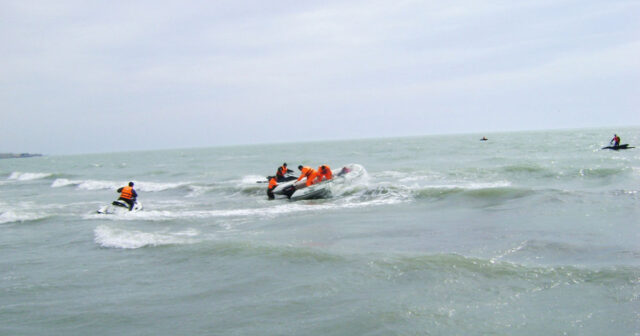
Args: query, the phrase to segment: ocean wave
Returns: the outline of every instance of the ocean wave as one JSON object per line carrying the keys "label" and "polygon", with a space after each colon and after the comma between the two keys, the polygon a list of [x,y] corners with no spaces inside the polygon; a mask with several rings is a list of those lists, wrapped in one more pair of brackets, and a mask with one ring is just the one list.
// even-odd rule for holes
{"label": "ocean wave", "polygon": [[533,164],[520,164],[518,165],[513,165],[503,166],[499,168],[499,171],[507,173],[525,173],[529,174],[536,173],[542,173],[546,175],[553,175],[552,170],[539,165]]}
{"label": "ocean wave", "polygon": [[[124,182],[107,181],[93,180],[71,180],[64,178],[57,178],[51,185],[52,188],[57,188],[71,186],[75,186],[79,189],[84,190],[115,190],[127,184]],[[189,183],[185,182],[167,183],[145,182],[136,182],[135,187],[136,190],[146,192],[157,192],[186,187],[189,187]]]}
{"label": "ocean wave", "polygon": [[497,182],[454,184],[426,185],[419,185],[415,184],[410,186],[399,184],[383,183],[376,185],[370,186],[358,194],[364,199],[387,198],[393,198],[400,201],[409,201],[413,199],[429,199],[436,198],[438,199],[458,195],[474,198],[490,199],[497,198],[507,198],[511,197],[516,198],[526,196],[536,192],[530,188],[518,187],[513,187],[509,181],[498,181]]}
{"label": "ocean wave", "polygon": [[458,187],[432,188],[423,188],[415,191],[416,198],[420,199],[425,198],[441,198],[451,196],[460,196],[478,199],[490,200],[493,199],[504,199],[519,198],[531,195],[535,193],[534,190],[526,188],[501,186],[490,186],[482,188],[470,188],[459,186]]}
{"label": "ocean wave", "polygon": [[382,205],[395,204],[404,201],[400,198],[388,197],[363,197],[359,195],[353,195],[348,197],[333,199],[300,201],[296,202],[290,202],[283,199],[276,205],[264,207],[231,209],[221,210],[145,210],[137,212],[126,212],[119,214],[112,214],[108,215],[91,213],[84,216],[85,219],[92,219],[122,221],[164,221],[197,219],[216,218],[273,218],[282,215],[307,212],[311,213],[316,212],[324,212],[332,210],[361,208],[366,207]]}
{"label": "ocean wave", "polygon": [[527,281],[538,281],[554,283],[565,283],[594,282],[609,283],[613,281],[627,284],[637,281],[638,268],[627,266],[612,266],[595,269],[591,268],[582,268],[574,266],[547,266],[523,265],[509,262],[473,257],[469,257],[457,254],[444,254],[387,257],[382,259],[378,259],[370,262],[370,267],[374,268],[388,276],[389,273],[402,274],[424,271],[442,273],[471,274],[475,277],[480,276],[487,278],[516,278]]}
{"label": "ocean wave", "polygon": [[264,183],[268,182],[266,178],[266,174],[265,176],[255,175],[249,175],[242,177],[242,179],[233,181],[230,181],[230,183],[244,185],[255,185],[261,183],[265,182]]}
{"label": "ocean wave", "polygon": [[0,224],[12,223],[19,222],[21,223],[41,220],[49,217],[49,215],[40,214],[34,213],[19,213],[12,211],[6,211],[1,213],[0,214]]}
{"label": "ocean wave", "polygon": [[268,244],[257,242],[247,241],[217,240],[208,241],[209,247],[207,254],[213,253],[223,256],[260,256],[292,261],[309,261],[325,263],[344,262],[348,262],[348,256],[344,256],[328,252],[327,251],[307,246],[302,242],[300,246]]}
{"label": "ocean wave", "polygon": [[196,229],[189,229],[177,232],[145,232],[137,230],[129,230],[117,228],[113,228],[105,225],[99,225],[94,231],[94,240],[96,244],[106,248],[135,249],[150,246],[179,245],[196,243],[200,241],[197,237],[201,234]]}
{"label": "ocean wave", "polygon": [[628,172],[634,170],[630,170],[627,168],[582,168],[575,173],[581,177],[591,178],[589,177],[598,178],[609,177],[613,176],[622,175]]}
{"label": "ocean wave", "polygon": [[20,172],[16,172],[18,171],[11,173],[9,177],[7,179],[9,180],[26,181],[42,179],[48,178],[54,176],[54,174],[52,173],[40,173]]}

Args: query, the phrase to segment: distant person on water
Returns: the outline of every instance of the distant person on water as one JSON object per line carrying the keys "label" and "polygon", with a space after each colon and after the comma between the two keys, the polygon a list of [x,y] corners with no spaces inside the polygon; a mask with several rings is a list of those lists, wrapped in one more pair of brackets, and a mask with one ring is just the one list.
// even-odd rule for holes
{"label": "distant person on water", "polygon": [[306,186],[309,186],[315,183],[315,180],[317,176],[317,173],[313,168],[306,166],[299,165],[298,168],[301,172],[300,176],[298,177],[297,181],[299,181],[306,177]]}
{"label": "distant person on water", "polygon": [[269,184],[267,190],[267,195],[269,200],[273,200],[275,197],[273,193],[273,191],[277,186],[278,185],[277,180],[275,176],[270,176],[269,179]]}
{"label": "distant person on water", "polygon": [[615,134],[614,133],[614,137],[611,139],[610,144],[612,144],[613,143],[615,147],[618,147],[620,144],[620,137]]}
{"label": "distant person on water", "polygon": [[480,140],[482,141],[486,141],[489,140],[485,137],[484,137]]}
{"label": "distant person on water", "polygon": [[323,165],[318,167],[317,174],[317,182],[321,182],[324,177],[324,180],[328,180],[332,179],[332,172],[329,166],[327,165]]}
{"label": "distant person on water", "polygon": [[129,206],[129,211],[131,211],[135,203],[135,201],[137,197],[138,196],[136,192],[133,188],[134,184],[134,183],[129,181],[128,186],[122,187],[117,190],[117,192],[121,193],[119,200],[122,200],[126,202]]}
{"label": "distant person on water", "polygon": [[294,171],[292,170],[287,168],[287,163],[283,163],[283,165],[279,167],[278,168],[276,174],[276,180],[279,182],[285,181],[285,176],[287,173],[291,173]]}

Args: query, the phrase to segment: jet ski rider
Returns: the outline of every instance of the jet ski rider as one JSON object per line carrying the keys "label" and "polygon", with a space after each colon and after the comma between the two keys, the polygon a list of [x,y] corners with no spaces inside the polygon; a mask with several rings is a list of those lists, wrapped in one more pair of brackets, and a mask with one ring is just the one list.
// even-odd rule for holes
{"label": "jet ski rider", "polygon": [[284,164],[280,167],[278,167],[276,174],[276,178],[277,182],[281,182],[285,181],[285,174],[294,172],[293,171],[293,170],[287,168],[287,163],[282,163]]}
{"label": "jet ski rider", "polygon": [[133,188],[134,184],[133,182],[129,182],[127,186],[117,189],[117,192],[121,193],[119,200],[123,200],[125,202],[129,205],[129,211],[131,211],[135,203],[135,201],[137,197],[138,196],[136,192]]}
{"label": "jet ski rider", "polygon": [[316,183],[322,181],[323,179],[328,180],[332,179],[332,172],[329,166],[327,165],[322,165],[318,167],[317,174],[317,179]]}
{"label": "jet ski rider", "polygon": [[315,180],[317,176],[317,173],[313,168],[306,166],[299,165],[298,168],[301,172],[300,176],[298,177],[297,181],[300,181],[301,179],[306,177],[306,185],[307,187],[315,183]]}
{"label": "jet ski rider", "polygon": [[614,135],[613,139],[611,139],[610,144],[613,143],[614,143],[614,147],[618,147],[620,143],[620,137],[615,134]]}

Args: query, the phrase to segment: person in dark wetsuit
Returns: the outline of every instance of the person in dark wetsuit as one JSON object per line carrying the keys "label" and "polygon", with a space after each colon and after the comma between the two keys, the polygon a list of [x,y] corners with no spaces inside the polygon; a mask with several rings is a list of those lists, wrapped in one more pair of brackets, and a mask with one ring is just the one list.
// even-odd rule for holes
{"label": "person in dark wetsuit", "polygon": [[129,211],[131,211],[135,203],[135,201],[137,197],[138,196],[136,192],[133,188],[134,184],[134,183],[129,181],[128,186],[122,187],[117,190],[117,192],[121,193],[119,200],[123,200],[125,202],[129,205]]}

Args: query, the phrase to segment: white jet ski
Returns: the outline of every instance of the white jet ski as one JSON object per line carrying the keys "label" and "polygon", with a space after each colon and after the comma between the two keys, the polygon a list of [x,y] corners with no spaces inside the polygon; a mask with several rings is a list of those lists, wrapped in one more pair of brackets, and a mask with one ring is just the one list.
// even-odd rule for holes
{"label": "white jet ski", "polygon": [[[122,200],[115,200],[111,204],[103,206],[103,207],[97,210],[97,213],[102,214],[110,214],[125,213],[129,212],[129,205]],[[134,212],[141,211],[143,208],[142,204],[138,201],[136,199],[134,205],[130,212]]]}
{"label": "white jet ski", "polygon": [[326,180],[307,187],[304,179],[297,182],[295,181],[281,192],[292,200],[300,200],[311,199],[328,198],[332,196],[332,189],[340,185],[346,184],[364,175],[365,171],[361,165],[355,164],[350,164],[345,166],[330,180]]}
{"label": "white jet ski", "polygon": [[278,181],[278,185],[272,191],[274,195],[285,195],[284,190],[292,186],[296,183],[298,176],[295,176],[291,173],[287,173],[286,175],[285,173],[284,181]]}

